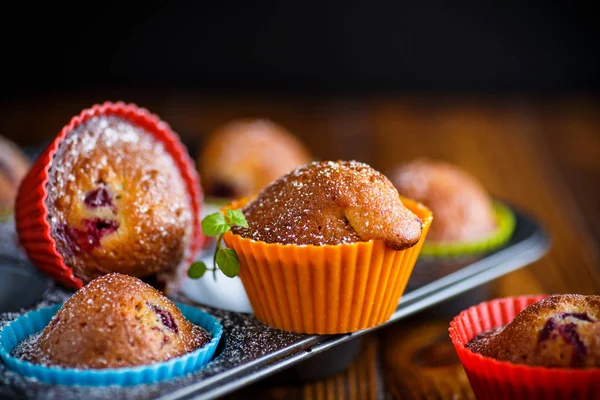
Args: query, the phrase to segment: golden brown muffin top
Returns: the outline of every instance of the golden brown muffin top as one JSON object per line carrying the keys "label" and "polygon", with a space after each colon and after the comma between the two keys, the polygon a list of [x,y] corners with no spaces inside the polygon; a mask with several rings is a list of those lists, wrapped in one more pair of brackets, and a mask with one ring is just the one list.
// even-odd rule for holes
{"label": "golden brown muffin top", "polygon": [[211,134],[198,159],[198,165],[202,179],[203,186],[207,194],[211,196],[234,198],[254,195],[274,180],[293,169],[310,161],[309,153],[296,137],[282,127],[269,120],[258,119],[254,120],[239,120],[233,121],[217,129]]}
{"label": "golden brown muffin top", "polygon": [[14,143],[0,135],[0,213],[3,209],[12,208],[20,182],[29,170],[30,164],[28,159]]}
{"label": "golden brown muffin top", "polygon": [[495,230],[496,226],[491,199],[481,184],[473,177],[457,166],[445,162],[423,159],[419,159],[399,166],[388,175],[401,195],[420,201],[430,208],[435,218],[428,234],[427,240],[433,242],[456,241],[466,241],[484,238]]}
{"label": "golden brown muffin top", "polygon": [[509,361],[513,363],[566,368],[600,368],[600,295],[586,295],[566,294],[564,295],[555,295],[531,305],[523,310],[507,326],[482,334],[466,345],[473,351],[492,358]]}
{"label": "golden brown muffin top", "polygon": [[117,272],[138,276],[145,276],[174,270],[183,261],[192,232],[192,216],[190,199],[182,177],[172,157],[160,142],[145,130],[122,118],[99,116],[91,119],[75,128],[60,145],[49,171],[47,206],[52,235],[66,264],[85,282],[109,272]]}
{"label": "golden brown muffin top", "polygon": [[386,177],[366,164],[354,161],[325,161],[315,162],[299,167],[271,184],[242,209],[249,225],[248,229],[236,227],[233,231],[244,237],[269,243],[308,245],[333,245],[361,241],[382,240],[391,248],[400,250],[414,245],[420,239],[422,226],[420,219],[403,205],[397,191]]}
{"label": "golden brown muffin top", "polygon": [[39,339],[35,362],[75,368],[115,368],[147,364],[170,359],[192,351],[207,344],[210,334],[186,320],[179,309],[160,292],[136,278],[127,275],[112,273],[96,279],[78,291],[65,303],[43,331]]}

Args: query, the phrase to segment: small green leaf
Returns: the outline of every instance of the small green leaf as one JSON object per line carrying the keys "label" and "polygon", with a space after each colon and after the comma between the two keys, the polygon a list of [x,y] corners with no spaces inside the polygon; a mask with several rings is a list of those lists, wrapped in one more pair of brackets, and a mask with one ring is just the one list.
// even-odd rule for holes
{"label": "small green leaf", "polygon": [[244,228],[248,228],[248,224],[246,220],[244,215],[241,210],[228,210],[227,212],[227,216],[229,220],[231,226],[239,226]]}
{"label": "small green leaf", "polygon": [[232,278],[238,275],[240,267],[239,260],[237,255],[233,249],[222,248],[217,251],[216,257],[216,261],[219,268],[226,276]]}
{"label": "small green leaf", "polygon": [[204,234],[210,236],[216,236],[223,233],[229,231],[232,227],[228,224],[224,215],[220,213],[215,213],[205,217],[202,221],[202,229]]}
{"label": "small green leaf", "polygon": [[207,271],[207,267],[205,263],[201,261],[196,262],[192,263],[187,272],[188,277],[192,279],[198,279],[202,277],[205,273]]}

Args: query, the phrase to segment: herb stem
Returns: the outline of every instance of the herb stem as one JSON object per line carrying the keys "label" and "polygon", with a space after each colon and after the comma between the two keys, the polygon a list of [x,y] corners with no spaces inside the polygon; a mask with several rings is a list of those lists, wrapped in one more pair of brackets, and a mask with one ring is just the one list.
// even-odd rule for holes
{"label": "herb stem", "polygon": [[216,259],[217,253],[222,247],[221,243],[222,243],[223,238],[224,234],[220,234],[217,239],[216,245],[216,249],[213,255],[213,267],[212,269],[213,273],[213,277],[216,282],[217,279],[216,271],[217,269],[217,263]]}

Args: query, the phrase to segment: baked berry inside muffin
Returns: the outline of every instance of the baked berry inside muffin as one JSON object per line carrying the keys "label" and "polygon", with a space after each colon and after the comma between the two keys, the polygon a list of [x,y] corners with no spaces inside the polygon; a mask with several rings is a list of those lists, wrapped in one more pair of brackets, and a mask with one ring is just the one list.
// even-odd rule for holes
{"label": "baked berry inside muffin", "polygon": [[165,150],[164,145],[143,128],[117,116],[95,116],[75,127],[61,143],[50,167],[46,203],[52,238],[65,263],[84,283],[109,272],[118,272],[140,277],[173,271],[183,262],[193,229],[191,201],[180,173],[171,155]]}
{"label": "baked berry inside muffin", "polygon": [[235,227],[232,231],[243,237],[269,243],[308,245],[331,245],[373,240],[383,240],[389,248],[400,250],[413,246],[420,239],[422,226],[421,220],[403,205],[398,192],[387,178],[364,163],[353,161],[326,161],[309,163],[290,172],[268,186],[253,200],[242,209],[250,228]]}
{"label": "baked berry inside muffin", "polygon": [[160,292],[136,278],[126,275],[113,273],[97,278],[74,294],[62,307],[42,332],[34,347],[34,351],[24,355],[30,361],[46,365],[56,365],[61,367],[90,369],[116,368],[149,364],[166,360],[183,355],[204,346],[210,339],[210,333],[186,320],[179,309]]}
{"label": "baked berry inside muffin", "polygon": [[423,159],[419,159],[399,166],[388,175],[401,195],[414,199],[421,202],[431,209],[435,218],[428,235],[428,242],[452,242],[469,241],[484,238],[494,232],[496,228],[496,223],[491,199],[480,183],[473,177],[459,167],[445,162]]}
{"label": "baked berry inside muffin", "polygon": [[533,304],[522,311],[506,326],[482,333],[466,345],[472,351],[495,359],[508,361],[512,363],[567,368],[600,368],[600,296],[571,295],[556,295]]}
{"label": "baked berry inside muffin", "polygon": [[238,120],[229,123],[213,132],[210,136],[199,157],[198,164],[206,193],[210,196],[229,198],[235,198],[254,195],[274,180],[293,169],[310,161],[310,157],[308,152],[298,139],[282,127],[268,120]]}

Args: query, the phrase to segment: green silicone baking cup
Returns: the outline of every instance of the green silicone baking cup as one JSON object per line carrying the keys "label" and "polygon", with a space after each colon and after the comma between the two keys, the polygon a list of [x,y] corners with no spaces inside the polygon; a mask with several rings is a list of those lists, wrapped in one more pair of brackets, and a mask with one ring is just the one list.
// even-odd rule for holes
{"label": "green silicone baking cup", "polygon": [[423,245],[421,252],[421,256],[428,257],[453,257],[481,253],[489,251],[499,247],[506,243],[511,237],[515,229],[516,223],[516,219],[514,214],[509,207],[498,201],[493,201],[493,208],[494,216],[497,223],[497,228],[492,234],[484,238],[473,241],[463,242],[454,242],[432,243],[426,241]]}

